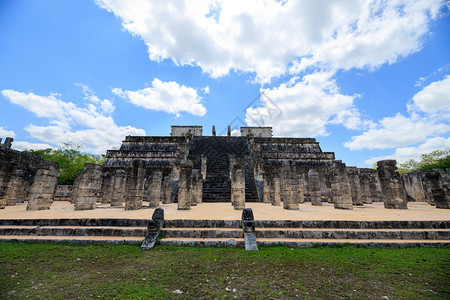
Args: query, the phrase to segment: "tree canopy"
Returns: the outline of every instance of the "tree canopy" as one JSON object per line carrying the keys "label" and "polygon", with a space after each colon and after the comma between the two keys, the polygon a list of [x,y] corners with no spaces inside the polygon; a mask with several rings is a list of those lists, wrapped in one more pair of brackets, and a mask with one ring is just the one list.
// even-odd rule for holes
{"label": "tree canopy", "polygon": [[84,164],[87,163],[103,164],[105,160],[105,155],[97,155],[86,152],[80,144],[70,143],[64,143],[63,146],[59,146],[56,150],[51,148],[40,150],[27,149],[23,151],[41,157],[45,160],[59,163],[59,169],[60,175],[59,180],[59,184],[73,184],[77,175],[81,173],[84,168]]}
{"label": "tree canopy", "polygon": [[421,154],[419,161],[411,159],[403,163],[398,165],[398,169],[400,173],[407,173],[411,171],[420,170],[426,171],[427,170],[440,169],[445,170],[450,168],[450,148],[436,150],[426,154]]}

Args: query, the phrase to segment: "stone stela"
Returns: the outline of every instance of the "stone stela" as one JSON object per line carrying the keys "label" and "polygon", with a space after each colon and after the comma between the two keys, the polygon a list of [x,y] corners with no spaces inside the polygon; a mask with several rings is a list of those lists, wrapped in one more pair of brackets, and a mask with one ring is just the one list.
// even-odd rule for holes
{"label": "stone stela", "polygon": [[323,152],[315,138],[290,138],[272,137],[272,127],[241,127],[241,136],[231,136],[231,127],[227,128],[227,136],[217,136],[214,125],[210,136],[204,136],[202,126],[172,126],[171,136],[126,136],[119,150],[108,150],[104,165],[86,164],[83,172],[77,177],[73,186],[58,186],[58,164],[45,161],[38,157],[11,149],[13,139],[8,137],[0,148],[0,208],[28,200],[27,210],[48,209],[54,200],[70,200],[78,211],[95,209],[97,203],[108,204],[128,210],[147,208],[158,208],[161,204],[176,203],[179,210],[189,210],[201,203],[228,202],[237,210],[244,210],[248,202],[261,202],[291,210],[298,210],[301,203],[308,202],[319,207],[324,202],[333,203],[336,209],[347,209],[375,202],[383,202],[387,209],[407,209],[408,201],[425,201],[437,208],[448,209],[450,205],[449,174],[442,171],[414,172],[402,175],[396,172],[395,160],[379,161],[377,170],[346,166],[342,161],[336,160],[333,152]]}

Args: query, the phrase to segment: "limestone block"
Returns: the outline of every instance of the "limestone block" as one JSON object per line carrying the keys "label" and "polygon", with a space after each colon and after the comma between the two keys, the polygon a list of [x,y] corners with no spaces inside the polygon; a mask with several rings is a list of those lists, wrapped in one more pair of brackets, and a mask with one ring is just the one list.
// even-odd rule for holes
{"label": "limestone block", "polygon": [[272,177],[271,192],[271,200],[272,200],[271,204],[275,206],[280,206],[281,204],[281,183],[280,178],[278,174],[274,174],[273,179]]}
{"label": "limestone block", "polygon": [[101,193],[103,177],[102,179],[103,174],[101,165],[93,164],[87,163],[89,164],[85,164],[83,172],[76,178],[78,178],[76,195],[75,210],[91,210],[95,208],[96,203],[99,199],[99,194]]}
{"label": "limestone block", "polygon": [[126,189],[125,210],[136,210],[142,208],[142,203],[144,195],[145,179],[145,168],[144,170],[145,162],[142,160],[133,160],[132,163],[130,173],[128,176],[126,184]]}
{"label": "limestone block", "polygon": [[351,190],[347,169],[345,164],[340,162],[334,162],[333,166],[331,174],[332,174],[332,183],[333,203],[335,209],[353,209],[352,201]]}
{"label": "limestone block", "polygon": [[197,204],[202,202],[202,183],[201,174],[199,170],[193,169],[192,172],[192,189],[191,204],[192,206],[196,206]]}
{"label": "limestone block", "polygon": [[407,209],[407,204],[406,195],[402,179],[401,180],[400,174],[396,171],[397,169],[395,160],[385,160],[377,162],[377,168],[378,176],[380,180],[381,188],[384,198],[384,204],[385,208],[398,209]]}
{"label": "limestone block", "polygon": [[101,199],[101,203],[104,204],[111,203],[112,199],[113,192],[114,186],[114,179],[113,174],[109,171],[103,173],[102,179]]}
{"label": "limestone block", "polygon": [[159,205],[161,198],[162,176],[162,172],[158,170],[154,170],[151,174],[147,192],[149,204],[150,209],[151,208],[155,208],[159,207]]}
{"label": "limestone block", "polygon": [[298,190],[298,186],[297,175],[293,166],[292,163],[285,161],[283,164],[283,181],[282,188],[284,189],[280,194],[284,196],[283,203],[283,208],[290,210],[299,210],[299,201],[296,191]]}
{"label": "limestone block", "polygon": [[180,165],[180,175],[178,193],[178,210],[187,210],[191,209],[191,203],[192,173],[192,169],[193,165],[192,161],[188,160],[181,160]]}
{"label": "limestone block", "polygon": [[49,209],[52,202],[53,202],[54,196],[58,182],[59,176],[58,170],[59,168],[59,164],[54,162],[42,161],[39,166],[32,185],[30,189],[29,198],[27,208],[27,210],[40,210]]}
{"label": "limestone block", "polygon": [[311,199],[311,204],[315,206],[320,206],[322,205],[321,198],[321,193],[320,180],[319,173],[314,169],[312,169],[308,171],[308,179],[309,195]]}
{"label": "limestone block", "polygon": [[121,169],[117,169],[114,175],[113,190],[111,202],[111,206],[113,207],[117,207],[122,206],[122,205],[125,201],[126,185],[127,177],[127,173],[125,170]]}
{"label": "limestone block", "polygon": [[235,209],[245,209],[245,164],[244,160],[232,158],[230,156],[230,161],[231,197],[231,203]]}
{"label": "limestone block", "polygon": [[427,187],[431,190],[431,192],[435,206],[440,209],[450,209],[450,192],[448,188],[444,186],[442,176],[439,171],[427,171],[424,176],[424,182]]}
{"label": "limestone block", "polygon": [[357,168],[355,167],[347,167],[348,177],[350,184],[352,201],[353,205],[358,206],[362,206],[363,204],[362,194],[361,190],[361,186],[359,178],[359,173]]}

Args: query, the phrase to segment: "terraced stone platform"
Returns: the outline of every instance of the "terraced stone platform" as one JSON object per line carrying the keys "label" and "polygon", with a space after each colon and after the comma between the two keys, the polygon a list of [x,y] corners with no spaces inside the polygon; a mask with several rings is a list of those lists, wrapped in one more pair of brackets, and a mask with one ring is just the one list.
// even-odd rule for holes
{"label": "terraced stone platform", "polygon": [[[292,247],[310,247],[318,245],[333,245],[344,244],[368,247],[410,247],[415,246],[438,247],[450,247],[450,217],[447,210],[440,210],[424,204],[414,204],[407,210],[384,210],[380,204],[372,204],[349,211],[336,210],[324,203],[323,207],[315,207],[308,204],[302,204],[299,211],[287,211],[282,208],[260,203],[251,203],[255,218],[256,238],[259,246],[282,244]],[[100,205],[97,210],[82,212],[72,210],[72,206],[67,203],[54,203],[50,210],[42,211],[26,212],[23,206],[8,207],[0,213],[0,241],[13,241],[90,244],[141,244],[154,209],[145,209],[132,212]],[[160,244],[169,245],[235,247],[244,247],[244,241],[240,211],[236,211],[227,203],[203,203],[188,211],[177,211],[172,204],[164,205],[166,219],[160,234]]]}

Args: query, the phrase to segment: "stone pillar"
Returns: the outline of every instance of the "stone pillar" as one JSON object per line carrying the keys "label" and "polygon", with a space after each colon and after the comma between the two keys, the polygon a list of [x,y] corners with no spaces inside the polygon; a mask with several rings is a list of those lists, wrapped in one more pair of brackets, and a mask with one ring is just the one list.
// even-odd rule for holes
{"label": "stone pillar", "polygon": [[281,183],[280,176],[278,171],[275,171],[272,178],[271,191],[271,200],[272,200],[271,204],[275,206],[280,206],[281,204]]}
{"label": "stone pillar", "polygon": [[270,203],[272,202],[271,197],[271,183],[270,176],[266,170],[263,175],[263,202],[266,203]]}
{"label": "stone pillar", "polygon": [[402,175],[404,181],[406,194],[408,198],[408,201],[426,202],[426,198],[424,188],[422,182],[422,178],[421,173],[417,172],[410,172]]}
{"label": "stone pillar", "polygon": [[227,136],[230,137],[231,135],[231,127],[232,126],[228,125],[227,130]]}
{"label": "stone pillar", "polygon": [[180,165],[180,175],[178,193],[178,210],[187,210],[191,209],[191,198],[192,176],[192,171],[193,165],[192,161],[188,160],[181,160]]}
{"label": "stone pillar", "polygon": [[3,145],[3,149],[11,149],[12,143],[14,139],[10,137],[6,137],[5,141]]}
{"label": "stone pillar", "polygon": [[296,196],[298,199],[298,201],[300,204],[305,202],[304,195],[305,188],[304,186],[305,178],[303,173],[297,172],[296,177],[297,175],[298,188],[297,186]]}
{"label": "stone pillar", "polygon": [[248,251],[254,251],[258,250],[256,239],[256,236],[254,222],[254,218],[253,213],[251,208],[244,208],[243,211],[241,218],[242,218],[242,223],[244,234],[245,250]]}
{"label": "stone pillar", "polygon": [[385,160],[377,162],[377,170],[381,185],[381,189],[384,197],[384,204],[385,208],[398,209],[407,209],[407,203],[406,196],[402,180],[399,173],[397,172],[396,161],[394,160]]}
{"label": "stone pillar", "polygon": [[361,190],[361,186],[359,178],[359,173],[357,168],[355,167],[347,167],[348,176],[350,184],[351,192],[352,202],[354,206],[362,206],[363,204],[362,194]]}
{"label": "stone pillar", "polygon": [[201,170],[202,180],[206,180],[207,172],[207,158],[203,153],[201,156]]}
{"label": "stone pillar", "polygon": [[309,193],[311,200],[311,204],[315,206],[320,206],[322,205],[321,198],[321,190],[319,173],[316,170],[312,169],[308,171],[308,181]]}
{"label": "stone pillar", "polygon": [[216,136],[215,124],[214,126],[213,124],[212,129],[212,136]]}
{"label": "stone pillar", "polygon": [[136,210],[142,208],[142,203],[144,195],[145,181],[145,162],[142,160],[133,160],[131,164],[130,174],[128,176],[126,184],[126,189],[125,210]]}
{"label": "stone pillar", "polygon": [[159,205],[161,198],[162,176],[162,172],[159,170],[153,170],[151,173],[147,192],[149,204],[149,208],[155,208],[159,207]]}
{"label": "stone pillar", "polygon": [[192,185],[191,202],[191,206],[196,206],[197,204],[202,202],[202,184],[200,176],[200,171],[196,169],[192,169]]}
{"label": "stone pillar", "polygon": [[370,189],[372,202],[383,202],[384,200],[383,194],[382,193],[380,181],[377,171],[371,169],[370,172],[371,175],[369,179],[370,179]]}
{"label": "stone pillar", "polygon": [[261,161],[258,161],[254,163],[254,180],[256,188],[259,201],[260,202],[264,202],[263,187],[263,166]]}
{"label": "stone pillar", "polygon": [[230,161],[231,197],[231,203],[235,209],[245,209],[245,164],[244,160],[234,158],[230,157]]}
{"label": "stone pillar", "polygon": [[102,178],[103,176],[103,180],[101,194],[101,203],[104,204],[111,203],[114,186],[114,179],[111,173],[110,174],[111,171],[107,172],[104,172]]}
{"label": "stone pillar", "polygon": [[442,176],[440,172],[436,171],[430,171],[425,173],[424,178],[425,183],[430,190],[435,204],[436,208],[443,209],[450,209],[450,192],[443,184]]}
{"label": "stone pillar", "polygon": [[95,164],[88,163],[84,165],[84,170],[77,176],[78,182],[76,194],[75,206],[75,210],[91,210],[95,208],[96,203],[99,199],[99,194],[101,193],[102,183],[102,166]]}
{"label": "stone pillar", "polygon": [[125,170],[121,169],[119,169],[115,171],[113,187],[113,192],[112,196],[111,205],[113,207],[117,207],[122,206],[123,202],[125,202],[126,188],[127,175]]}
{"label": "stone pillar", "polygon": [[46,161],[41,161],[30,190],[28,203],[27,210],[40,210],[49,209],[51,204],[53,201],[56,188],[58,184],[59,174],[59,164],[54,162]]}
{"label": "stone pillar", "polygon": [[333,164],[332,175],[331,179],[332,179],[331,187],[332,187],[333,199],[334,209],[353,209],[352,202],[351,189],[346,166],[343,162],[334,162]]}
{"label": "stone pillar", "polygon": [[162,191],[163,189],[163,204],[167,204],[171,203],[172,191],[171,179],[170,176],[166,176],[165,178],[164,176]]}
{"label": "stone pillar", "polygon": [[20,168],[15,168],[11,175],[11,177],[8,183],[6,191],[4,198],[8,206],[14,205],[17,203],[23,203],[27,198],[28,200],[28,195],[30,191],[30,183],[27,177],[32,175],[25,172]]}
{"label": "stone pillar", "polygon": [[283,181],[282,188],[284,189],[281,194],[284,196],[283,203],[283,208],[290,210],[298,210],[299,208],[298,198],[296,197],[297,183],[296,172],[295,174],[294,168],[291,162],[285,161],[283,163]]}

